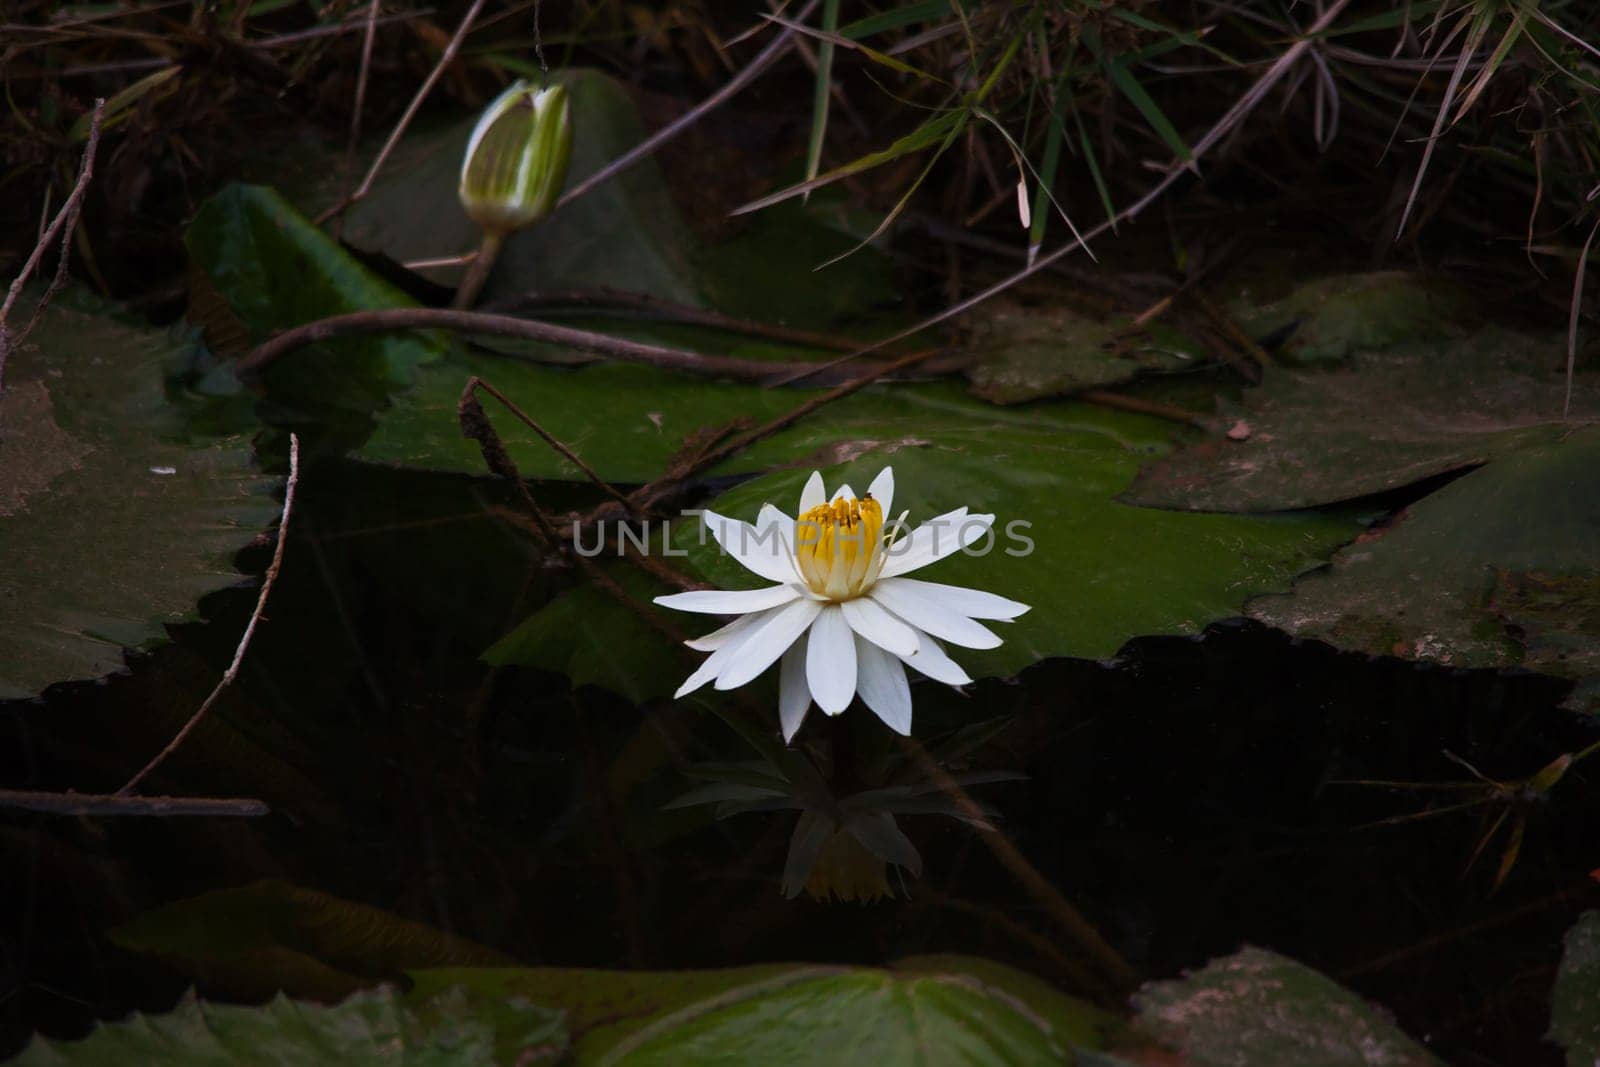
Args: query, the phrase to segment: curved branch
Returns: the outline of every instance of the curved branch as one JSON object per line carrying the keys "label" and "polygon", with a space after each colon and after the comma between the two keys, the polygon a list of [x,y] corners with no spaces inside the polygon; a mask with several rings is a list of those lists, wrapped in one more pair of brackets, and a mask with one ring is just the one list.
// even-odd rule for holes
{"label": "curved branch", "polygon": [[[805,361],[759,361],[705,354],[608,336],[598,333],[492,313],[426,308],[394,308],[361,311],[334,316],[294,327],[266,341],[236,364],[236,373],[243,378],[256,375],[282,357],[302,347],[343,336],[417,329],[439,329],[518,338],[561,345],[619,360],[709,376],[763,383],[785,375],[809,376],[821,366]],[[869,365],[849,371],[850,377],[877,369]]]}

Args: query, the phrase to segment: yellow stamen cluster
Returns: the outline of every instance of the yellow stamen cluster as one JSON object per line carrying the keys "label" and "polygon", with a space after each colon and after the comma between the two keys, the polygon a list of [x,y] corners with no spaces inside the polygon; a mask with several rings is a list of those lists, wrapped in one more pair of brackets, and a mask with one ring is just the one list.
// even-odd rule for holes
{"label": "yellow stamen cluster", "polygon": [[796,524],[796,556],[802,577],[813,592],[835,601],[847,600],[863,594],[877,578],[882,566],[883,515],[881,505],[869,495],[861,500],[843,498],[813,508],[800,516]]}

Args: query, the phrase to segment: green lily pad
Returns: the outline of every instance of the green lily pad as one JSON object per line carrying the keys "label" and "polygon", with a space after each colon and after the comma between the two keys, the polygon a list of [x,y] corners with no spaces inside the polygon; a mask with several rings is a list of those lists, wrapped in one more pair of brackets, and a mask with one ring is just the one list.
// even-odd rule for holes
{"label": "green lily pad", "polygon": [[1291,595],[1258,599],[1249,608],[1253,616],[1296,635],[1319,638],[1339,647],[1463,667],[1523,666],[1581,682],[1569,703],[1590,711],[1600,706],[1595,682],[1600,673],[1600,578],[1595,549],[1600,542],[1600,430],[1592,428],[1515,453],[1462,477],[1401,513],[1393,523],[1340,551],[1328,569],[1300,579]]}
{"label": "green lily pad", "polygon": [[1217,960],[1180,980],[1148,983],[1134,998],[1138,1029],[1183,1052],[1183,1062],[1191,1067],[1281,1067],[1428,1067],[1440,1062],[1397,1028],[1382,1012],[1312,969],[1263,949],[1249,948]]}
{"label": "green lily pad", "polygon": [[356,1067],[402,1064],[412,1067],[489,1067],[493,1065],[554,1063],[563,1058],[569,1042],[559,1014],[521,1000],[483,1001],[458,988],[440,990],[427,998],[403,997],[391,988],[356,993],[334,1007],[293,1001],[281,996],[264,1005],[248,1007],[209,1003],[187,996],[167,1015],[136,1015],[98,1027],[84,1040],[68,1042],[38,1038],[12,1063],[29,1067],[95,1067],[158,1062],[178,1067],[280,1067],[285,1064],[338,1064]]}
{"label": "green lily pad", "polygon": [[1203,356],[1175,337],[1125,334],[1116,324],[1097,321],[1060,306],[1030,307],[1002,298],[986,303],[974,313],[964,346],[975,358],[967,372],[975,395],[999,404],[1014,404],[1058,394],[1067,394],[1124,383],[1146,373],[1170,372],[1192,368]]}
{"label": "green lily pad", "polygon": [[1334,369],[1271,368],[1260,387],[1247,391],[1240,404],[1220,403],[1223,421],[1236,429],[1227,437],[1203,441],[1150,464],[1128,497],[1134,503],[1182,509],[1241,512],[1317,506],[1401,487],[1439,474],[1480,464],[1534,443],[1553,440],[1573,426],[1600,421],[1600,372],[1579,373],[1574,380],[1570,416],[1563,422],[1566,388],[1564,340],[1486,327],[1459,341],[1405,343],[1383,350],[1359,350]]}
{"label": "green lily pad", "polygon": [[[994,544],[981,556],[982,542],[917,574],[930,580],[986,589],[1033,605],[1033,611],[1000,630],[1006,644],[989,651],[957,650],[957,657],[973,676],[1009,676],[1046,657],[1108,658],[1134,635],[1198,632],[1212,621],[1238,614],[1248,596],[1286,587],[1294,576],[1320,561],[1361,529],[1348,515],[1310,513],[1266,516],[1195,515],[1132,507],[1116,501],[1143,459],[1166,448],[1167,426],[1151,418],[1066,402],[1000,410],[973,400],[948,383],[869,389],[754,447],[737,461],[773,471],[724,493],[709,504],[716,512],[752,522],[765,501],[793,514],[803,482],[814,467],[822,469],[830,487],[846,481],[861,490],[885,464],[896,469],[895,512],[908,508],[912,525],[966,504],[973,512],[997,514]],[[553,656],[536,635],[548,637],[574,616],[583,615],[587,633],[606,633],[618,648],[627,609],[613,608],[580,588],[554,600],[494,649],[495,660],[559,670],[569,659]],[[688,558],[670,561],[723,588],[753,587],[763,583],[701,536],[696,519],[676,520],[671,537]],[[629,695],[670,693],[682,678],[660,675],[660,661],[651,654],[648,671],[632,667],[631,658],[615,657],[610,680],[587,676]],[[676,627],[696,632],[694,616],[666,613]],[[646,636],[629,628],[630,642]]]}
{"label": "green lily pad", "polygon": [[[201,596],[243,581],[232,565],[234,555],[275,519],[279,506],[267,495],[272,482],[255,470],[250,442],[240,437],[192,437],[183,406],[167,398],[163,378],[194,344],[191,337],[144,328],[118,317],[113,307],[73,291],[60,293],[27,341],[7,360],[5,393],[0,401],[0,571],[13,579],[0,585],[0,699],[28,697],[59,681],[93,679],[122,669],[124,649],[147,649],[167,639],[166,625],[193,620]],[[24,299],[13,312],[19,324],[32,315],[32,302]]]}
{"label": "green lily pad", "polygon": [[1068,1063],[1072,1047],[1099,1048],[1123,1029],[1120,1020],[1022,973],[990,961],[948,956],[919,958],[888,969],[800,964],[780,964],[704,971],[636,972],[560,969],[437,970],[413,973],[417,997],[458,984],[489,1001],[517,997],[563,1009],[576,1040],[573,1057],[579,1064],[715,1064],[832,1065],[842,1063],[876,1063],[883,1067],[984,1063]]}
{"label": "green lily pad", "polygon": [[1567,1067],[1591,1067],[1600,1057],[1600,911],[1590,911],[1583,914],[1565,936],[1563,953],[1552,995],[1551,1021],[1548,1037],[1567,1049]]}
{"label": "green lily pad", "polygon": [[[232,185],[208,199],[185,234],[191,260],[243,324],[252,341],[258,343],[274,332],[336,314],[372,309],[412,307],[416,302],[362,265],[273,190],[260,186]],[[330,341],[299,353],[266,370],[265,382],[278,398],[366,411],[381,406],[390,392],[408,387],[417,368],[437,358],[446,346],[440,338],[425,333],[365,334]]]}
{"label": "green lily pad", "polygon": [[294,997],[335,1000],[382,981],[400,980],[407,970],[433,966],[510,964],[510,958],[470,941],[372,907],[276,880],[264,880],[242,887],[211,892],[156,908],[113,930],[109,938],[121,947],[158,956],[212,991],[243,999],[265,997],[283,991]]}
{"label": "green lily pad", "polygon": [[1305,364],[1337,362],[1360,350],[1388,347],[1403,342],[1446,338],[1458,332],[1470,309],[1470,300],[1461,292],[1401,270],[1325,276],[1301,283],[1280,298],[1258,303],[1248,291],[1229,304],[1238,324],[1256,340],[1271,343],[1281,359]]}
{"label": "green lily pad", "polygon": [[[766,447],[812,458],[822,452],[822,436],[869,445],[848,462],[821,464],[828,487],[846,482],[861,490],[885,464],[895,467],[895,512],[909,508],[911,525],[960,506],[996,515],[993,549],[979,555],[983,542],[916,573],[929,580],[984,589],[1033,605],[1033,611],[999,630],[1006,643],[989,651],[958,650],[958,658],[972,676],[1009,676],[1049,656],[1107,659],[1135,635],[1196,633],[1215,620],[1236,615],[1254,592],[1283,587],[1360,530],[1350,517],[1311,513],[1269,516],[1187,515],[1128,506],[1115,500],[1145,457],[1166,448],[1167,425],[1154,419],[1072,403],[997,413],[929,385],[902,399],[900,417],[880,409],[874,437],[851,437],[851,424],[833,418],[773,439]],[[712,502],[712,510],[752,521],[762,503],[771,501],[791,513],[811,466],[807,463],[742,484]],[[711,579],[728,587],[761,583],[696,536],[689,559]]]}

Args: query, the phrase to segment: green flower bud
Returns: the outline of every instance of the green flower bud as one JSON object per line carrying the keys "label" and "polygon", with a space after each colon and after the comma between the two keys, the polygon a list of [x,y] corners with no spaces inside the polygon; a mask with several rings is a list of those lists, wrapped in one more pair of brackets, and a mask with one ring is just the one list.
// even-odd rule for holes
{"label": "green flower bud", "polygon": [[467,214],[488,233],[502,235],[536,222],[551,212],[563,187],[571,153],[570,95],[565,87],[558,85],[535,91],[520,79],[503,93],[483,112],[468,142],[460,177],[459,198]]}

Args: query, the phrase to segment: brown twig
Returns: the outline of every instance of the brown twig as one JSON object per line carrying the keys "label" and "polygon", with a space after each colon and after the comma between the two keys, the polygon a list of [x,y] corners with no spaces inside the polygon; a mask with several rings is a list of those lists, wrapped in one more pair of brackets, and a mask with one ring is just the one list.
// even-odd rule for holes
{"label": "brown twig", "polygon": [[[759,361],[710,355],[602,335],[598,333],[492,313],[432,308],[391,308],[354,312],[322,319],[286,330],[257,347],[235,365],[240,377],[254,375],[288,353],[305,346],[347,335],[415,329],[447,329],[461,332],[520,338],[565,346],[622,360],[693,373],[762,383],[813,366],[804,362]],[[901,365],[893,362],[876,368],[885,374]]]}
{"label": "brown twig", "polygon": [[445,70],[454,59],[466,35],[472,27],[485,1],[474,0],[442,54],[383,145],[357,189],[342,201],[318,216],[314,222],[319,226],[367,196],[379,173],[420,108]]}
{"label": "brown twig", "polygon": [[235,680],[281,568],[299,474],[299,441],[296,435],[290,434],[289,469],[286,483],[284,503],[273,557],[265,574],[257,602],[238,644],[232,661],[217,684],[198,709],[169,743],[124,785],[116,793],[116,797],[127,797],[135,787],[176,751],[204,718],[221,695]]}
{"label": "brown twig", "polygon": [[217,798],[83,794],[70,791],[59,793],[0,789],[0,807],[69,816],[150,816],[154,817],[205,816],[258,817],[270,814],[270,807],[261,800],[249,798]]}
{"label": "brown twig", "polygon": [[[558,209],[648,157],[664,144],[678,136],[711,111],[725,103],[774,63],[791,47],[796,38],[795,30],[785,28],[737,74],[719,89],[687,112],[581,181],[563,194],[557,205]],[[809,0],[796,16],[795,21],[804,21],[820,4],[822,0]]]}
{"label": "brown twig", "polygon": [[1191,425],[1203,430],[1211,431],[1217,429],[1214,420],[1176,406],[1103,390],[1089,390],[1076,394],[1074,398],[1098,406],[1137,413]]}
{"label": "brown twig", "polygon": [[512,415],[524,423],[562,456],[581,470],[595,485],[612,498],[626,507],[632,507],[627,497],[607,482],[564,443],[546,430],[497,388],[479,377],[473,376],[469,380],[462,394],[462,403],[477,389],[481,389],[497,399]]}
{"label": "brown twig", "polygon": [[[73,189],[59,211],[39,239],[24,266],[12,283],[0,308],[0,396],[4,390],[4,371],[8,356],[32,331],[50,302],[64,284],[70,259],[69,247],[93,171],[101,131],[105,102],[104,98],[97,98],[78,176]],[[58,265],[51,282],[35,306],[27,324],[19,331],[13,332],[8,325],[9,316],[24,286],[38,268],[47,250],[60,233]]]}

